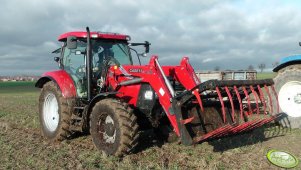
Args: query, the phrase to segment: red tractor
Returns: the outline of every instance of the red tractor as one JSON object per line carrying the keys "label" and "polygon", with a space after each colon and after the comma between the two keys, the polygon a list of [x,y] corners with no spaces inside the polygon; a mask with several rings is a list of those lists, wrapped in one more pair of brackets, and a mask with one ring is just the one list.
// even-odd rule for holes
{"label": "red tractor", "polygon": [[[55,61],[59,64],[59,70],[44,73],[35,86],[41,88],[39,102],[39,114],[42,133],[49,141],[60,141],[68,138],[76,131],[85,131],[90,130],[94,144],[100,150],[110,155],[121,156],[131,152],[138,143],[139,131],[151,128],[165,140],[171,140],[175,138],[184,145],[190,145],[207,139],[230,135],[249,130],[270,122],[278,117],[279,108],[273,110],[274,105],[278,106],[277,99],[277,95],[273,87],[273,79],[257,80],[240,80],[234,81],[220,80],[211,80],[201,83],[194,71],[193,67],[189,64],[188,57],[184,57],[177,66],[161,66],[157,56],[152,56],[148,65],[141,65],[139,57],[149,52],[150,43],[130,43],[130,36],[112,33],[90,32],[88,26],[86,32],[70,32],[60,35],[58,40],[62,42],[62,47],[52,53],[59,53],[61,57],[55,57]],[[131,50],[137,54],[139,61],[139,65],[133,65]],[[139,45],[145,47],[145,52],[139,55],[133,47]]]}

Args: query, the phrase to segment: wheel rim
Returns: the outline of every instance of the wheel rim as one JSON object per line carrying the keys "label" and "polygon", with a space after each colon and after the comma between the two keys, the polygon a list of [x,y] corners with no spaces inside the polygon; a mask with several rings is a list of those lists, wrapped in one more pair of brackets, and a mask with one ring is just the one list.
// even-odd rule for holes
{"label": "wheel rim", "polygon": [[300,117],[301,115],[301,82],[299,81],[292,81],[285,83],[281,88],[278,95],[280,108],[281,108],[283,112],[292,117]]}
{"label": "wheel rim", "polygon": [[98,131],[100,135],[100,140],[101,138],[102,143],[111,144],[113,144],[115,142],[116,134],[116,130],[113,118],[109,115],[105,115],[99,120],[98,125]]}
{"label": "wheel rim", "polygon": [[53,132],[57,129],[59,122],[58,104],[56,97],[53,93],[48,93],[45,98],[44,102],[43,111],[43,118],[44,124],[48,131]]}

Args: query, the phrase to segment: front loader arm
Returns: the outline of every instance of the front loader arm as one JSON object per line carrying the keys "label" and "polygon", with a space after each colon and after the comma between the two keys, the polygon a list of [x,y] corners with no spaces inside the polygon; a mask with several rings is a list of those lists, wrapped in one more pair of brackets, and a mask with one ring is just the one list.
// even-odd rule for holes
{"label": "front loader arm", "polygon": [[[177,135],[180,135],[175,115],[174,115],[171,102],[173,97],[164,79],[165,74],[163,76],[155,61],[159,58],[156,56],[152,56],[150,60],[149,65],[139,66],[132,66],[128,65],[118,69],[111,68],[109,72],[108,80],[110,85],[117,91],[120,92],[119,97],[123,97],[128,96],[129,92],[129,87],[134,86],[140,83],[147,83],[151,86],[158,96],[158,99]],[[131,76],[124,76],[123,69],[127,71]],[[135,96],[130,96],[133,98],[138,98]]]}

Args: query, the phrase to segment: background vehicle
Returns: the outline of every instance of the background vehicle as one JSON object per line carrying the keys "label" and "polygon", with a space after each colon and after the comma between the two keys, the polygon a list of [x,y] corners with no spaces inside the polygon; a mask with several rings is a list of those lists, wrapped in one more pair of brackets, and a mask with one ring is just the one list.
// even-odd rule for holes
{"label": "background vehicle", "polygon": [[280,63],[277,67],[272,70],[278,73],[274,79],[275,83],[275,88],[278,94],[280,109],[280,111],[286,113],[287,117],[286,117],[280,121],[283,126],[294,128],[301,128],[301,55],[296,55],[294,56],[290,56],[282,59]]}
{"label": "background vehicle", "polygon": [[179,65],[173,66],[161,66],[157,56],[152,56],[147,65],[134,65],[130,51],[132,50],[140,56],[131,46],[144,45],[146,54],[149,50],[150,43],[129,43],[130,37],[125,35],[108,33],[90,32],[87,27],[87,32],[70,32],[59,36],[59,41],[63,42],[63,47],[53,52],[62,54],[54,59],[59,63],[60,70],[45,73],[41,79],[36,83],[36,87],[42,88],[40,98],[40,121],[43,134],[48,140],[62,140],[67,138],[75,131],[84,131],[89,129],[94,143],[98,149],[115,156],[121,156],[130,152],[138,143],[140,130],[151,128],[165,140],[170,141],[176,137],[182,144],[189,145],[211,138],[234,134],[255,128],[270,122],[279,116],[277,109],[273,109],[272,98],[277,99],[277,94],[273,87],[273,79],[259,80],[211,80],[201,83],[186,56],[181,60]]}

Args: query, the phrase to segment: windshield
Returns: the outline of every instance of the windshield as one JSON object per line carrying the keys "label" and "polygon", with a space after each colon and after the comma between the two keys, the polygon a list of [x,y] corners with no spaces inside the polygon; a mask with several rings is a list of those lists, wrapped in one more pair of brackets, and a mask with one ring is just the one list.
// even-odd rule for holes
{"label": "windshield", "polygon": [[130,65],[133,63],[132,62],[129,50],[127,43],[123,41],[119,42],[114,42],[103,40],[92,40],[92,52],[93,64],[100,63],[101,63],[105,60],[111,58],[111,57],[116,59],[121,65]]}

